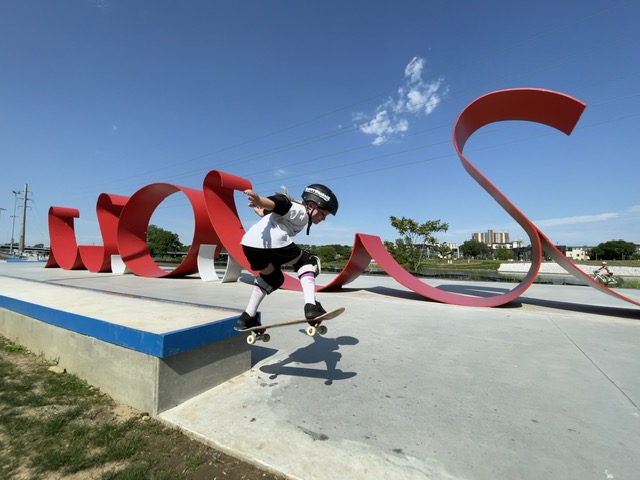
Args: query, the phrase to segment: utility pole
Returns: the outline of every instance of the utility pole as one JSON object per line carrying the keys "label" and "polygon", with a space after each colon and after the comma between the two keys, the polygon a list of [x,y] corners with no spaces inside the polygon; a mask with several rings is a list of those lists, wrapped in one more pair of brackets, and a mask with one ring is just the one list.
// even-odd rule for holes
{"label": "utility pole", "polygon": [[2,211],[6,211],[6,209],[1,207],[0,208],[0,218],[1,216]]}
{"label": "utility pole", "polygon": [[18,196],[22,193],[16,190],[11,191],[14,195],[14,206],[12,220],[12,229],[11,238],[10,253],[13,258],[14,246],[14,236],[15,226],[16,212],[17,202]]}
{"label": "utility pole", "polygon": [[21,232],[19,244],[19,252],[22,257],[25,246],[26,221],[26,215],[28,196],[28,186],[26,183],[24,187],[23,202],[23,206],[21,226]]}

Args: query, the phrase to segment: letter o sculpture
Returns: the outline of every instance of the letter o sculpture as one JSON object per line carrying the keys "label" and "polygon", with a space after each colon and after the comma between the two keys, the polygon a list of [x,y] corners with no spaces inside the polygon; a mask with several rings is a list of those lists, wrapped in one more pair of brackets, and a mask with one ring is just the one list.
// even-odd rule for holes
{"label": "letter o sculpture", "polygon": [[[198,272],[197,261],[198,250],[201,244],[217,244],[216,256],[222,247],[220,242],[209,220],[202,190],[166,183],[153,183],[142,188],[132,195],[122,210],[118,224],[117,235],[118,248],[122,259],[132,272],[138,275],[146,277],[167,277],[188,275]],[[189,250],[180,264],[174,269],[169,271],[162,268],[156,263],[150,254],[147,243],[147,231],[150,220],[154,212],[161,202],[171,195],[181,191],[188,199],[193,209],[194,217],[194,236]]]}

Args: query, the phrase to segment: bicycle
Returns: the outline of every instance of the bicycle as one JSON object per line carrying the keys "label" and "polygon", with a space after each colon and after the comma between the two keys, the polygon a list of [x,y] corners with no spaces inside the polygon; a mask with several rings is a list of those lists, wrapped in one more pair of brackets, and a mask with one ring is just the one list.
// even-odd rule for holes
{"label": "bicycle", "polygon": [[606,275],[602,273],[596,272],[593,273],[593,278],[600,283],[606,286],[614,286],[618,283],[615,278],[611,275]]}

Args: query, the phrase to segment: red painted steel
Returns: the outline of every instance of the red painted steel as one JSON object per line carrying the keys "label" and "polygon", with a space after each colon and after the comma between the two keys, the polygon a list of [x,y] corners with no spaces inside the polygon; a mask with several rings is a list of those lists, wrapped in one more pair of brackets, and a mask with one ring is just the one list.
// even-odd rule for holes
{"label": "red painted steel", "polygon": [[118,254],[117,239],[117,226],[121,212],[130,197],[120,195],[104,193],[99,195],[96,207],[96,211],[99,225],[104,245],[79,245],[78,248],[81,260],[85,267],[92,272],[111,272],[111,255]]}
{"label": "red painted steel", "polygon": [[[467,139],[481,127],[494,122],[508,120],[520,120],[537,122],[551,126],[569,135],[579,119],[586,106],[583,102],[571,96],[550,90],[526,88],[502,90],[490,93],[478,98],[462,111],[454,127],[453,134],[454,145],[464,168],[518,223],[526,232],[531,242],[533,252],[532,267],[517,289],[522,293],[532,284],[542,263],[542,250],[568,272],[596,289],[609,295],[640,306],[640,302],[620,294],[599,283],[583,271],[553,245],[546,235],[532,222],[486,177],[472,164],[462,152]],[[496,297],[496,305],[502,304],[501,299],[508,299],[514,291]]]}
{"label": "red painted steel", "polygon": [[515,289],[501,295],[483,296],[450,292],[428,284],[411,274],[394,259],[384,245],[379,236],[357,233],[355,239],[354,246],[351,257],[342,272],[330,283],[319,289],[330,291],[347,284],[354,280],[368,268],[371,259],[375,260],[380,267],[402,285],[412,291],[430,299],[444,303],[471,306],[491,307],[501,305],[517,298],[528,288],[529,284],[525,286],[519,286]]}
{"label": "red painted steel", "polygon": [[[222,246],[209,220],[202,190],[166,183],[153,183],[142,188],[132,195],[122,210],[118,224],[117,233],[118,250],[124,262],[130,270],[138,275],[148,277],[172,277],[192,274],[197,272],[197,253],[201,244],[213,244],[218,245],[216,255]],[[146,237],[149,222],[154,212],[161,202],[171,195],[179,192],[183,193],[188,199],[193,209],[194,217],[194,234],[190,248],[180,264],[172,270],[168,271],[157,265],[149,252]]]}
{"label": "red painted steel", "polygon": [[[203,188],[209,218],[217,235],[231,256],[244,268],[255,274],[256,272],[251,270],[249,263],[244,254],[240,242],[245,231],[239,218],[234,197],[234,191],[243,191],[253,188],[251,182],[247,179],[217,170],[212,170],[204,177]],[[301,290],[299,281],[289,274],[285,274],[285,281],[282,288],[292,290]]]}
{"label": "red painted steel", "polygon": [[[136,274],[148,277],[164,277],[188,275],[197,272],[197,254],[201,244],[217,244],[216,256],[224,245],[232,257],[246,269],[250,268],[240,244],[244,232],[235,203],[235,192],[252,188],[250,180],[213,169],[205,177],[202,190],[165,183],[157,183],[145,186],[129,198],[111,194],[100,194],[97,210],[104,246],[77,245],[73,222],[79,215],[77,208],[51,207],[49,211],[49,224],[51,251],[46,267],[61,267],[67,269],[89,268],[93,271],[108,271],[111,253],[119,252],[128,267]],[[451,304],[489,307],[502,305],[519,297],[532,284],[538,273],[544,252],[570,273],[602,292],[636,305],[640,303],[596,282],[559,251],[541,231],[486,177],[463,154],[465,143],[479,128],[494,122],[513,120],[537,122],[553,127],[566,134],[570,134],[586,106],[582,101],[563,93],[541,89],[526,88],[502,90],[487,94],[473,101],[460,113],[453,130],[453,142],[463,167],[525,231],[531,241],[532,253],[532,266],[521,283],[513,289],[499,295],[467,294],[451,292],[432,286],[412,275],[393,259],[378,236],[356,232],[352,254],[344,268],[329,284],[316,287],[323,291],[338,290],[366,271],[372,258],[391,276],[407,288],[430,299]],[[164,270],[155,263],[148,250],[146,233],[151,216],[159,204],[170,195],[179,192],[187,196],[193,209],[195,225],[191,248],[179,266],[171,271]],[[283,289],[300,290],[300,284],[294,276],[286,274]]]}
{"label": "red painted steel", "polygon": [[56,206],[49,207],[48,218],[48,222],[50,238],[50,256],[44,268],[59,267],[67,270],[84,269],[84,265],[80,257],[74,229],[74,218],[79,218],[79,209]]}
{"label": "red painted steel", "polygon": [[479,98],[466,107],[460,115],[453,129],[454,144],[466,171],[487,190],[510,215],[514,217],[530,236],[532,249],[532,268],[526,275],[523,281],[514,289],[500,295],[480,296],[462,294],[445,291],[429,285],[411,274],[394,260],[385,248],[381,239],[376,236],[357,234],[352,255],[342,272],[329,284],[321,289],[335,289],[351,281],[364,271],[369,260],[373,259],[392,277],[407,288],[428,298],[446,303],[471,306],[481,306],[490,307],[504,304],[517,298],[529,287],[536,277],[542,257],[542,244],[532,223],[485,177],[463,156],[462,149],[468,138],[479,128],[493,122],[507,120],[525,120],[543,123],[569,133],[579,118],[585,106],[582,102],[560,93],[536,89],[515,89],[494,92]]}
{"label": "red painted steel", "polygon": [[480,128],[494,122],[512,120],[532,121],[554,127],[567,135],[571,133],[586,106],[582,101],[562,93],[548,90],[527,88],[496,91],[478,98],[461,112],[453,129],[453,142],[464,168],[518,223],[525,231],[531,240],[532,254],[532,266],[520,284],[510,291],[498,295],[480,296],[449,292],[429,285],[409,273],[390,256],[380,237],[356,233],[352,255],[342,272],[329,284],[319,289],[324,290],[334,290],[352,281],[365,271],[371,259],[375,260],[388,274],[407,288],[428,298],[450,304],[490,307],[502,305],[514,300],[524,293],[536,278],[543,258],[543,250],[570,273],[611,296],[639,305],[640,303],[622,295],[597,282],[562,254],[536,226],[486,177],[470,162],[462,152],[467,139]]}

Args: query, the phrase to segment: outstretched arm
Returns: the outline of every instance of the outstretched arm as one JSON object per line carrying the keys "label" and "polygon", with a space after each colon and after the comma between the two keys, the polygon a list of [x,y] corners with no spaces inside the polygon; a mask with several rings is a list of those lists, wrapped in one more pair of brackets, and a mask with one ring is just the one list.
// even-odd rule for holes
{"label": "outstretched arm", "polygon": [[249,189],[244,191],[244,192],[248,197],[249,200],[248,205],[253,208],[259,216],[265,216],[265,210],[272,211],[275,206],[275,204],[270,198],[260,196],[256,191]]}

